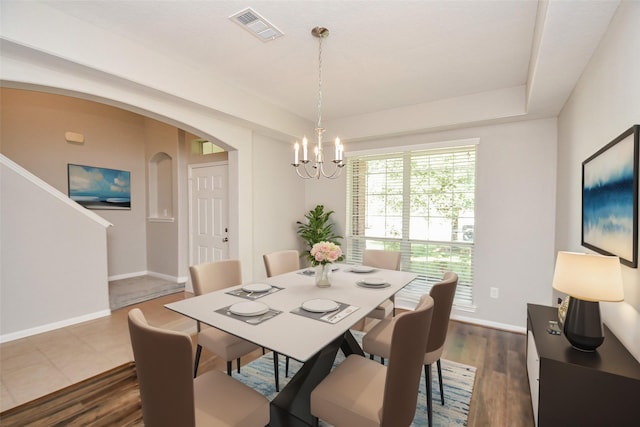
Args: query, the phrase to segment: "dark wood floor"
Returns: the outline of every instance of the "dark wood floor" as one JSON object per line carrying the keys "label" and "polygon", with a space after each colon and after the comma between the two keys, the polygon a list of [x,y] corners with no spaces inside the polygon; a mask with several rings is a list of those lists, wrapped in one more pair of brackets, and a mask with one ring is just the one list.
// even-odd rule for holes
{"label": "dark wood floor", "polygon": [[476,377],[468,425],[470,427],[500,426],[519,427],[530,427],[534,425],[526,367],[526,335],[482,327],[451,320],[443,358],[477,367]]}
{"label": "dark wood floor", "polygon": [[[456,321],[450,321],[443,358],[477,367],[476,376],[468,423],[468,427],[533,427],[534,425],[526,367],[526,335],[484,327]],[[203,372],[210,369],[224,369],[224,364],[211,355],[206,355],[200,368]],[[243,358],[242,363],[248,363],[262,354],[257,350],[252,354]]]}
{"label": "dark wood floor", "polygon": [[[476,367],[476,376],[468,423],[468,427],[533,427],[534,425],[526,367],[526,335],[484,327],[456,321],[450,321],[443,358]],[[202,371],[213,369],[224,369],[224,365],[213,356],[209,355],[201,366]],[[243,358],[242,363],[248,363],[262,354],[257,350],[253,354]]]}

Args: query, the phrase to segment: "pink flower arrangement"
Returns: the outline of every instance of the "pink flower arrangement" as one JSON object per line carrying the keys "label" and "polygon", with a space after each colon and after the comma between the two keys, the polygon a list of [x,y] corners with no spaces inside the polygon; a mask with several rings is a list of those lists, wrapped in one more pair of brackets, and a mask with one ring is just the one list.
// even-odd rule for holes
{"label": "pink flower arrangement", "polygon": [[337,244],[330,242],[325,241],[314,244],[310,252],[311,258],[313,265],[323,265],[343,260],[343,254],[341,248]]}

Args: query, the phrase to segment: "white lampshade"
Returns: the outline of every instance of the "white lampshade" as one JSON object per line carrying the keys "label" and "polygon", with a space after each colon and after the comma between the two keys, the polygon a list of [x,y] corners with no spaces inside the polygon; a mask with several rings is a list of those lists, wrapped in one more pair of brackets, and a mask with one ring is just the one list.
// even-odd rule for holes
{"label": "white lampshade", "polygon": [[621,269],[618,257],[587,254],[558,251],[552,287],[557,290],[575,298],[586,301],[620,301],[624,300]]}

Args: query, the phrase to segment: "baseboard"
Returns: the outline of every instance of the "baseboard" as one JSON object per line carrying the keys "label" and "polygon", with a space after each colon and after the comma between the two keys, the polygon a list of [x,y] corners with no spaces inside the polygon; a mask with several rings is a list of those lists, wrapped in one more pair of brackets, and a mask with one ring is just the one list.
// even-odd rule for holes
{"label": "baseboard", "polygon": [[188,279],[186,278],[188,277],[180,277],[172,276],[160,273],[152,272],[147,272],[147,275],[169,281],[177,283],[186,283]]}
{"label": "baseboard", "polygon": [[457,321],[491,328],[511,332],[522,334],[526,334],[526,327],[523,327],[507,324],[480,319],[463,316],[452,314],[450,319]]}
{"label": "baseboard", "polygon": [[140,271],[138,272],[134,272],[111,276],[108,277],[108,281],[112,281],[119,280],[127,279],[135,277],[144,276],[148,274],[148,272],[146,271]]}
{"label": "baseboard", "polygon": [[[458,315],[452,312],[450,319],[462,322],[490,328],[502,330],[515,333],[526,334],[526,327],[522,327],[513,325],[490,321],[476,318]],[[396,307],[403,309],[411,310],[415,310],[415,303],[411,303],[407,301],[396,299]],[[460,310],[474,312],[475,308],[468,310],[462,307],[458,307],[454,306],[454,310]]]}
{"label": "baseboard", "polygon": [[109,316],[112,312],[109,310],[102,310],[100,311],[61,321],[43,325],[37,327],[2,335],[0,335],[0,343],[3,343],[50,331],[99,318]]}
{"label": "baseboard", "polygon": [[173,276],[155,272],[149,271],[139,271],[141,272],[136,272],[117,275],[111,276],[108,277],[108,281],[122,280],[131,278],[143,276],[147,275],[153,277],[158,278],[172,282],[179,283],[186,283],[188,280],[188,278],[184,276]]}

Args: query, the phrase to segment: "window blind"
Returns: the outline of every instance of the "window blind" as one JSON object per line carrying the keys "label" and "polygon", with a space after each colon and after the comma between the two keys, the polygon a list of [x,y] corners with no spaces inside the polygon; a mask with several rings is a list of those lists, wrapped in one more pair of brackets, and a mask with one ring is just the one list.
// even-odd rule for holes
{"label": "window blind", "polygon": [[476,144],[463,146],[350,157],[347,163],[347,205],[346,260],[351,263],[361,263],[364,249],[380,249],[401,251],[401,269],[418,274],[418,278],[396,296],[396,302],[405,302],[408,308],[417,303],[421,295],[428,292],[433,284],[440,281],[445,271],[454,271],[460,276],[454,304],[470,307],[473,303],[473,268]]}

